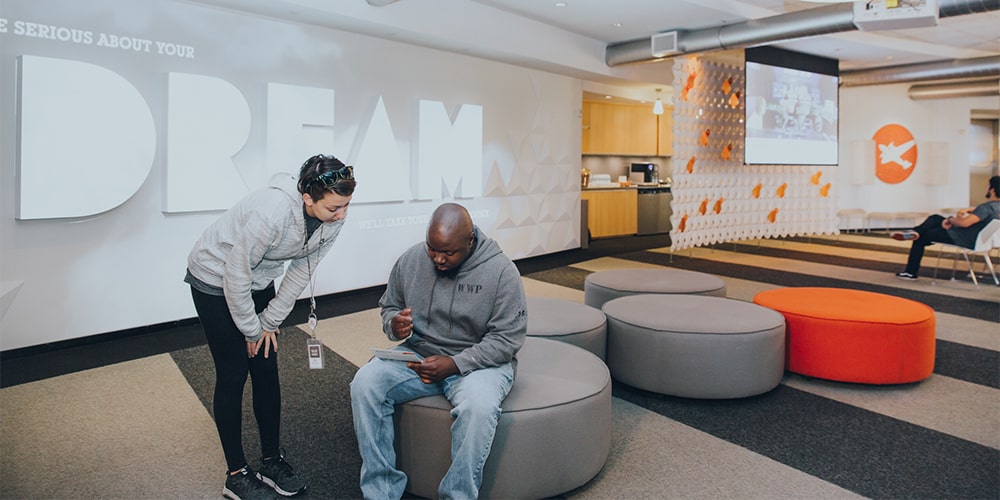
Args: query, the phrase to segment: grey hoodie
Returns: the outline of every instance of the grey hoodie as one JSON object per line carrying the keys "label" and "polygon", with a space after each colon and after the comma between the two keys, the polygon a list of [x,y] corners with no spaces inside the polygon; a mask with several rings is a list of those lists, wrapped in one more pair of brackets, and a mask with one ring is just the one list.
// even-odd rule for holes
{"label": "grey hoodie", "polygon": [[[344,220],[322,224],[307,241],[302,197],[295,187],[296,179],[288,175],[282,175],[268,187],[249,194],[208,227],[196,243],[188,258],[188,271],[193,277],[210,286],[222,289],[235,324],[249,342],[259,340],[263,330],[274,331],[280,326],[309,282],[309,267],[313,271],[332,246],[342,228]],[[255,313],[251,292],[264,289],[284,273],[284,277],[274,298],[259,316]],[[285,261],[291,261],[286,272]]]}
{"label": "grey hoodie", "polygon": [[398,340],[393,336],[390,324],[391,318],[407,307],[412,307],[413,333],[405,342],[413,350],[425,356],[436,355],[451,356],[463,375],[478,369],[497,366],[511,361],[524,342],[527,324],[526,301],[520,274],[513,262],[505,255],[495,241],[482,235],[477,226],[475,230],[476,244],[470,256],[459,268],[457,274],[451,277],[438,274],[423,242],[413,246],[402,254],[391,270],[386,291],[379,301],[384,331],[391,340]]}

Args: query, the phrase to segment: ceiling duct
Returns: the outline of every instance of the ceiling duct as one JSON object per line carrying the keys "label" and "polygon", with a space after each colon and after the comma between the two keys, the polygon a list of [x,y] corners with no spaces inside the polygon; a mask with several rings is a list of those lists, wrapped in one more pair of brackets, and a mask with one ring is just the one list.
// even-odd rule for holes
{"label": "ceiling duct", "polygon": [[[677,31],[678,51],[669,57],[686,54],[738,48],[797,38],[858,30],[854,23],[853,3],[836,3],[817,8],[793,12],[731,25],[688,31]],[[657,61],[664,57],[654,57],[651,47],[651,38],[640,39],[608,45],[605,60],[608,66]],[[1000,10],[1000,0],[939,0],[939,17],[941,18]]]}
{"label": "ceiling duct", "polygon": [[[846,4],[832,4],[821,7],[724,26],[690,31],[678,31],[677,38],[678,51],[673,56],[691,53],[723,50],[781,40],[826,34],[857,29],[853,23],[853,5]],[[611,67],[626,64],[655,61],[661,59],[653,56],[649,37],[610,45],[606,48],[606,63]]]}
{"label": "ceiling duct", "polygon": [[951,79],[961,78],[966,79],[988,77],[1000,77],[1000,56],[987,56],[987,57],[916,64],[891,66],[866,70],[844,71],[840,72],[840,84],[844,87],[885,84],[920,81]]}
{"label": "ceiling duct", "polygon": [[967,97],[1000,97],[1000,79],[986,80],[937,84],[912,85],[908,91],[909,97],[913,100],[920,100]]}

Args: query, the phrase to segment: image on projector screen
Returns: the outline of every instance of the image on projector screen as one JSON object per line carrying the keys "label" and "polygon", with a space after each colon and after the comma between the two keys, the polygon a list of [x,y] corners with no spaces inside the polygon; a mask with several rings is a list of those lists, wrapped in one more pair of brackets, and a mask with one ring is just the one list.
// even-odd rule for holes
{"label": "image on projector screen", "polygon": [[838,117],[838,77],[756,63],[746,62],[745,164],[758,164],[837,165]]}

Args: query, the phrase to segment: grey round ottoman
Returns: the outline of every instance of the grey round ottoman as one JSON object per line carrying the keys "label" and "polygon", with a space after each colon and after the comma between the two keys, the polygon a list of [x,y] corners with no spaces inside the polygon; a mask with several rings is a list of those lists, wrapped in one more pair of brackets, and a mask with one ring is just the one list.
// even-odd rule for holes
{"label": "grey round ottoman", "polygon": [[528,296],[527,301],[528,320],[527,325],[527,335],[559,341],[578,346],[591,352],[603,360],[606,353],[606,318],[604,313],[599,309],[576,302],[553,298]]}
{"label": "grey round ottoman", "polygon": [[722,399],[746,397],[767,392],[778,385],[784,372],[785,352],[785,317],[776,311],[749,302],[709,296],[644,294],[618,298],[608,302],[602,307],[608,319],[608,344],[607,363],[614,378],[628,385],[649,391],[673,396],[708,399]]}
{"label": "grey round ottoman", "polygon": [[[610,451],[612,388],[608,369],[601,360],[586,350],[558,341],[529,337],[517,356],[519,361],[513,386],[503,404],[493,446],[484,468],[480,498],[546,498],[575,489],[591,480],[603,467]],[[397,459],[398,468],[408,475],[407,491],[421,497],[436,498],[439,484],[450,464],[450,447],[451,405],[442,395],[418,399],[398,405],[395,412]]]}
{"label": "grey round ottoman", "polygon": [[637,294],[690,294],[726,297],[726,286],[723,280],[713,275],[699,272],[677,269],[632,268],[600,271],[592,273],[585,278],[584,288],[585,296],[584,303],[592,307],[599,308],[606,302],[616,298]]}

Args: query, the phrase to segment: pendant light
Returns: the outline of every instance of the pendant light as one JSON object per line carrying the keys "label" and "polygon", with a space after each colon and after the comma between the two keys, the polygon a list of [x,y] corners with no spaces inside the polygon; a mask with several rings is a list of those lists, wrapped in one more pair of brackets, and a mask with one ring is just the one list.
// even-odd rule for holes
{"label": "pendant light", "polygon": [[661,89],[656,87],[657,97],[653,106],[653,115],[660,115],[664,113],[663,104],[659,96]]}

